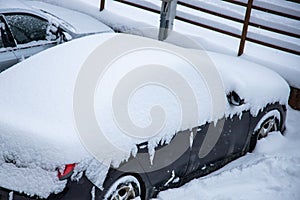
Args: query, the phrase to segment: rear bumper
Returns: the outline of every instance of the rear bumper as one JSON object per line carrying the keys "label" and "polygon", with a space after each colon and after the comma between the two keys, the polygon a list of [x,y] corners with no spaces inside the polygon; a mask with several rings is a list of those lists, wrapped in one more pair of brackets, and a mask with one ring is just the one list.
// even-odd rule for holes
{"label": "rear bumper", "polygon": [[[79,182],[75,181],[68,180],[67,184],[64,190],[61,192],[57,194],[52,194],[46,199],[49,200],[88,200],[92,199],[92,189],[94,185],[84,176],[78,181]],[[9,200],[10,195],[13,195],[13,200],[42,200],[42,199],[35,196],[31,197],[25,194],[22,194],[18,192],[12,191],[2,188],[0,188],[0,200]]]}

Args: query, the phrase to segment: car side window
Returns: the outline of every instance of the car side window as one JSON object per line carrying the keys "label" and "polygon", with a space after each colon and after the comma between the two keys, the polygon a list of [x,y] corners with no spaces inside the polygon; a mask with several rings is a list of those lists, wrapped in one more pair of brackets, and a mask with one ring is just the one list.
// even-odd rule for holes
{"label": "car side window", "polygon": [[1,48],[11,47],[15,47],[15,45],[14,40],[8,27],[2,15],[0,15],[0,48],[2,50]]}
{"label": "car side window", "polygon": [[4,27],[5,27],[4,23],[1,22],[1,19],[0,22],[0,49],[5,47],[4,46],[2,39],[2,32],[4,32]]}
{"label": "car side window", "polygon": [[6,14],[5,16],[8,24],[17,43],[18,44],[24,44],[35,41],[46,40],[47,33],[48,21],[43,19],[42,18],[27,14]]}

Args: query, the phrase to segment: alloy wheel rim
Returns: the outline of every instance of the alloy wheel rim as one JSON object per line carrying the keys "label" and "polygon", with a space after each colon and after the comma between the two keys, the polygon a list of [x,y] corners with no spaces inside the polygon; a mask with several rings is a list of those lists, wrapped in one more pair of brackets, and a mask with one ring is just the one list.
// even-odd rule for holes
{"label": "alloy wheel rim", "polygon": [[112,196],[111,200],[125,200],[134,199],[136,197],[136,193],[134,188],[132,184],[132,183],[127,184],[129,185],[123,185],[116,190]]}
{"label": "alloy wheel rim", "polygon": [[275,117],[268,119],[262,126],[259,131],[258,135],[258,139],[260,139],[266,137],[269,133],[273,131],[277,131],[277,125]]}

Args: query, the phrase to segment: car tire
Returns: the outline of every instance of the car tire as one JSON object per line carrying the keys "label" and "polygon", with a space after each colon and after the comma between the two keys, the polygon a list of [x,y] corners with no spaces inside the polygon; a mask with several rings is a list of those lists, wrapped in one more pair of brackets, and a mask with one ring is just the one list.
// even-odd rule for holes
{"label": "car tire", "polygon": [[[263,138],[267,137],[270,132],[276,131],[280,130],[279,125],[280,127],[280,119],[277,118],[279,118],[278,115],[271,115],[269,116],[267,115],[269,115],[270,112],[274,112],[274,109],[263,116],[268,116],[269,117],[266,118],[262,117],[262,118],[257,125],[257,127],[251,137],[250,142],[249,148],[249,152],[253,152],[257,143],[257,141]],[[278,113],[280,112],[276,110]]]}
{"label": "car tire", "polygon": [[104,197],[105,200],[125,200],[134,199],[138,197],[140,197],[142,200],[142,190],[141,185],[137,178],[131,175],[126,175],[119,178],[115,181],[113,183],[109,188],[106,193]]}

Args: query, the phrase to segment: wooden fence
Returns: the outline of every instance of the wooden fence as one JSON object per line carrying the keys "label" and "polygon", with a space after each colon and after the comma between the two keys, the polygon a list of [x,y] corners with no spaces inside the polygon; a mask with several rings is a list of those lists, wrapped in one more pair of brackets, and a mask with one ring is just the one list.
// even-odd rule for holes
{"label": "wooden fence", "polygon": [[[233,37],[240,39],[240,44],[238,52],[239,56],[243,54],[246,40],[247,41],[255,43],[290,53],[300,55],[300,45],[290,42],[271,37],[263,36],[253,33],[249,35],[248,27],[254,27],[277,34],[299,39],[300,35],[299,29],[294,29],[283,24],[269,23],[263,19],[261,20],[256,19],[252,20],[251,11],[256,10],[264,12],[270,15],[274,15],[289,19],[300,21],[300,12],[293,12],[294,10],[285,9],[283,12],[277,5],[270,8],[266,7],[269,5],[260,4],[253,0],[219,0],[221,1],[247,8],[244,16],[235,16],[228,13],[221,13],[214,9],[205,7],[204,5],[192,0],[178,0],[176,5],[202,12],[225,19],[243,24],[243,30],[236,30],[232,31],[231,28],[227,28],[223,26],[211,25],[213,24],[204,21],[192,19],[184,15],[176,14],[175,19],[224,34]],[[121,3],[122,3],[148,11],[160,14],[161,10],[154,4],[151,6],[148,1],[146,5],[141,5],[141,1],[127,0],[114,0]],[[100,0],[100,11],[104,9],[105,5],[105,0]]]}

